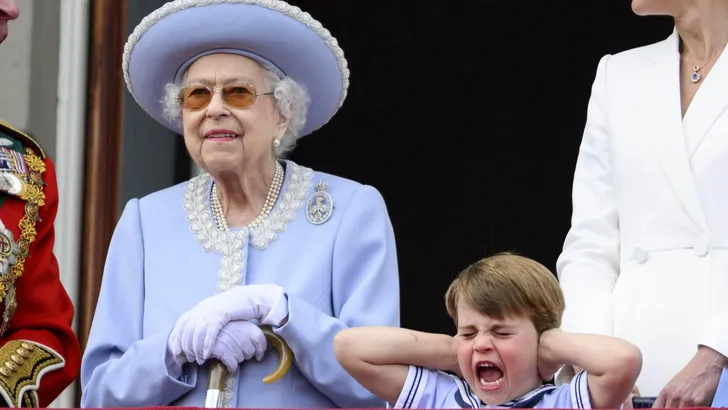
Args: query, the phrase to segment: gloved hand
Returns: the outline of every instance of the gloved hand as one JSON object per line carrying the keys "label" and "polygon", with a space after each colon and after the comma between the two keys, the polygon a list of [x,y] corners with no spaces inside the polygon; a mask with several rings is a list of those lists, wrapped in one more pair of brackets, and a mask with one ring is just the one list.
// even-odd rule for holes
{"label": "gloved hand", "polygon": [[264,334],[258,326],[253,323],[246,321],[232,321],[222,327],[212,347],[211,357],[218,359],[226,366],[229,372],[234,372],[237,368],[239,363],[254,357],[258,362],[262,359],[267,348],[267,341]]}
{"label": "gloved hand", "polygon": [[190,362],[187,358],[185,354],[180,354],[176,355],[172,354],[170,344],[170,340],[168,340],[168,344],[167,349],[165,356],[165,362],[167,369],[169,375],[174,379],[178,379],[182,372],[183,367],[186,363]]}
{"label": "gloved hand", "polygon": [[185,354],[187,358],[201,363],[209,358],[218,333],[227,323],[237,320],[246,321],[256,321],[260,324],[278,327],[288,317],[288,308],[287,299],[282,288],[277,285],[258,284],[254,285],[237,286],[204,300],[181,316],[170,335],[169,346],[171,353],[175,355]]}

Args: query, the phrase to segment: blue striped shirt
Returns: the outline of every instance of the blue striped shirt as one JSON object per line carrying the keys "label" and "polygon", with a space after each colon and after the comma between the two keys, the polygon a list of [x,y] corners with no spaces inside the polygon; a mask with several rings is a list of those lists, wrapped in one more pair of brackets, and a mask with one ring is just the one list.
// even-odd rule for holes
{"label": "blue striped shirt", "polygon": [[405,383],[398,399],[394,406],[388,405],[389,408],[419,408],[423,409],[446,408],[485,408],[489,407],[504,408],[560,408],[587,409],[592,408],[588,391],[587,374],[584,370],[572,378],[571,383],[558,386],[546,384],[518,399],[498,406],[489,406],[482,402],[472,390],[466,381],[454,375],[440,371],[432,370],[410,365]]}

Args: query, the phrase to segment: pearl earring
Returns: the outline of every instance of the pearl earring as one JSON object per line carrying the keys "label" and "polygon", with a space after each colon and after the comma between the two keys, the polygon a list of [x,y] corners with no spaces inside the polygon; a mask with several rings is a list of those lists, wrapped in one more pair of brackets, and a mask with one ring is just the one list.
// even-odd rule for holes
{"label": "pearl earring", "polygon": [[278,139],[274,139],[273,142],[273,146],[275,147],[279,147],[280,145],[280,140]]}

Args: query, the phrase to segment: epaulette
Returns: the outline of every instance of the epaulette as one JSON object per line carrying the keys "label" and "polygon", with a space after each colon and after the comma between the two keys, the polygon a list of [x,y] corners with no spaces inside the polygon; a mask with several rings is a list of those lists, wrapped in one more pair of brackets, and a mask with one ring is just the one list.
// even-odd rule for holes
{"label": "epaulette", "polygon": [[44,152],[41,146],[36,140],[26,133],[14,127],[8,123],[0,120],[0,138],[6,136],[15,139],[20,140],[24,145],[29,147],[38,153],[41,159],[45,159],[46,157]]}

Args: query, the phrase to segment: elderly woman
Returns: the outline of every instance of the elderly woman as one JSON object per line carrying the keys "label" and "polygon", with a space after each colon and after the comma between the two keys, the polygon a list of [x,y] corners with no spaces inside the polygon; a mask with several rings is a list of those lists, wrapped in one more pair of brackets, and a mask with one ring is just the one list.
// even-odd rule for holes
{"label": "elderly woman", "polygon": [[[187,182],[127,203],[111,241],[98,303],[82,366],[83,407],[202,406],[205,402],[211,358],[222,362],[230,373],[222,395],[225,407],[376,407],[385,405],[351,378],[335,360],[332,343],[334,335],[348,327],[367,325],[399,326],[399,284],[393,231],[382,196],[372,187],[310,169],[281,158],[293,148],[296,139],[320,128],[332,117],[345,99],[349,72],[338,42],[309,14],[278,0],[175,0],[146,17],[130,36],[124,52],[123,69],[128,89],[143,109],[158,121],[183,135],[189,154],[206,173]],[[275,369],[279,355],[268,347],[260,326],[268,326],[289,344],[295,361],[285,377],[267,385],[261,380]]]}
{"label": "elderly woman", "polygon": [[[572,225],[556,267],[567,303],[562,328],[569,331],[613,335],[633,342],[642,350],[644,362],[636,390],[643,396],[656,397],[655,408],[710,406],[723,368],[728,366],[728,304],[725,299],[728,288],[728,132],[728,0],[632,0],[632,9],[637,15],[672,16],[675,24],[673,33],[663,41],[601,58],[596,71],[585,129],[574,176]],[[567,377],[575,370],[567,366],[560,375]]]}

